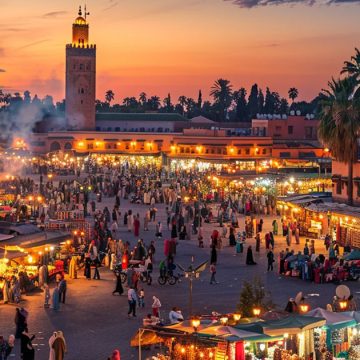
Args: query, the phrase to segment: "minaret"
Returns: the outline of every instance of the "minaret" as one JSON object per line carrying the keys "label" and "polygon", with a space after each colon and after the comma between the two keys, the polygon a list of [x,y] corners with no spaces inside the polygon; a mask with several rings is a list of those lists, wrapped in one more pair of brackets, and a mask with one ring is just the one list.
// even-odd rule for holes
{"label": "minaret", "polygon": [[66,86],[65,113],[68,130],[95,130],[95,97],[96,75],[96,45],[89,44],[89,25],[86,19],[88,14],[85,7],[84,18],[80,6],[78,16],[72,26],[72,43],[66,45]]}

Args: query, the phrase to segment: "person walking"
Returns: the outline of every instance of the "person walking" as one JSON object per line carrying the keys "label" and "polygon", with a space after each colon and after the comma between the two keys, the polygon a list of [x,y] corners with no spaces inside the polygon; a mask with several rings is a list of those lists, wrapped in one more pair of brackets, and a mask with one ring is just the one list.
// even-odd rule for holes
{"label": "person walking", "polygon": [[249,246],[247,250],[246,263],[246,265],[256,265],[256,262],[255,262],[253,257],[252,246]]}
{"label": "person walking", "polygon": [[260,250],[260,244],[261,242],[260,233],[257,233],[255,238],[256,244],[256,252],[259,252]]}
{"label": "person walking", "polygon": [[32,341],[35,337],[35,335],[31,336],[29,335],[27,327],[26,327],[22,333],[21,336],[21,359],[24,360],[34,360],[35,356],[35,351],[32,344]]}
{"label": "person walking", "polygon": [[159,309],[160,311],[161,304],[160,299],[155,296],[153,296],[153,301],[152,308],[153,316],[158,317],[156,318],[160,318],[160,314]]}
{"label": "person walking", "polygon": [[116,279],[116,286],[112,294],[115,295],[115,293],[119,293],[117,294],[121,295],[125,292],[124,291],[121,280],[121,275],[120,271],[116,271],[115,273]]}
{"label": "person walking", "polygon": [[213,244],[211,248],[211,252],[210,263],[212,264],[216,264],[217,262],[217,252],[215,244],[214,246]]}
{"label": "person walking", "polygon": [[267,258],[268,264],[267,271],[273,271],[273,264],[275,260],[274,259],[274,254],[271,249],[270,249],[267,254]]}
{"label": "person walking", "polygon": [[210,284],[216,284],[218,283],[215,278],[216,272],[216,266],[213,262],[210,266],[210,274],[211,272]]}
{"label": "person walking", "polygon": [[101,264],[100,263],[99,257],[96,257],[94,261],[95,270],[94,273],[93,279],[100,280],[100,277],[99,268]]}
{"label": "person walking", "polygon": [[87,280],[91,280],[91,260],[90,255],[89,253],[85,255],[85,259],[84,272],[84,276],[85,276]]}
{"label": "person walking", "polygon": [[26,310],[22,308],[16,308],[15,323],[16,327],[15,338],[20,339],[22,333],[25,329],[27,326],[27,316],[28,314]]}
{"label": "person walking", "polygon": [[128,317],[130,318],[131,313],[133,317],[136,317],[136,312],[137,296],[136,291],[135,291],[133,286],[131,286],[128,290],[128,305],[129,303]]}
{"label": "person walking", "polygon": [[59,286],[59,302],[63,302],[61,303],[65,304],[66,295],[67,289],[67,283],[64,276],[63,276],[59,283],[58,288]]}

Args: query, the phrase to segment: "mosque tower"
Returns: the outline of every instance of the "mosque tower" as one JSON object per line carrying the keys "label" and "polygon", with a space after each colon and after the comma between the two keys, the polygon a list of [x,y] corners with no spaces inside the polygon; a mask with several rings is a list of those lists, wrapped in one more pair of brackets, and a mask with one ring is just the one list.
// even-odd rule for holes
{"label": "mosque tower", "polygon": [[72,43],[66,45],[66,83],[65,106],[65,113],[68,130],[95,130],[95,97],[96,75],[96,45],[89,43],[89,25],[86,19],[88,14],[84,8],[84,17],[80,6],[78,16],[72,26]]}

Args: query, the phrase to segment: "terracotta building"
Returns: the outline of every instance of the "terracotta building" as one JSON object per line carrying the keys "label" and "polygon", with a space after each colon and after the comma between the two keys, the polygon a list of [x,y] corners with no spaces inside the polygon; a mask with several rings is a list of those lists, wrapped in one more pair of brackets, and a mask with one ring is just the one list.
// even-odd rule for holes
{"label": "terracotta building", "polygon": [[83,18],[81,8],[79,8],[79,15],[75,20],[72,27],[72,42],[66,45],[66,83],[65,106],[65,116],[68,129],[79,130],[95,130],[95,105],[96,65],[96,46],[89,43],[89,25],[86,20],[86,10]]}

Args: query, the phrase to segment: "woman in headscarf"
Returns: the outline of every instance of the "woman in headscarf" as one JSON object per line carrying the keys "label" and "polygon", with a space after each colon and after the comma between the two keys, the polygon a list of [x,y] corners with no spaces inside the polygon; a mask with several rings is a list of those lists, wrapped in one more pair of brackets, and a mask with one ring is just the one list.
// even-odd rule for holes
{"label": "woman in headscarf", "polygon": [[112,293],[114,296],[116,292],[117,293],[120,295],[122,295],[124,292],[121,280],[121,272],[119,271],[115,271],[116,281],[116,285],[115,289]]}
{"label": "woman in headscarf", "polygon": [[16,328],[15,336],[18,340],[20,338],[22,333],[27,326],[27,313],[24,309],[16,308],[15,322]]}
{"label": "woman in headscarf", "polygon": [[248,265],[256,265],[256,263],[253,258],[252,248],[250,245],[247,250],[246,263]]}
{"label": "woman in headscarf", "polygon": [[108,359],[112,360],[121,360],[120,355],[120,351],[118,350],[114,350],[112,354],[111,358]]}
{"label": "woman in headscarf", "polygon": [[66,346],[66,342],[64,337],[62,331],[57,331],[56,333],[57,335],[54,339],[54,340],[51,346],[54,352],[54,360],[63,360],[66,352],[67,351]]}
{"label": "woman in headscarf", "polygon": [[36,337],[35,336],[34,334],[31,338],[28,332],[27,326],[22,333],[21,336],[21,359],[24,360],[34,360],[35,356],[35,351],[32,344],[32,340]]}

